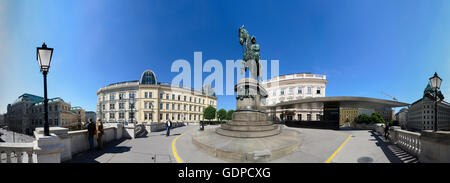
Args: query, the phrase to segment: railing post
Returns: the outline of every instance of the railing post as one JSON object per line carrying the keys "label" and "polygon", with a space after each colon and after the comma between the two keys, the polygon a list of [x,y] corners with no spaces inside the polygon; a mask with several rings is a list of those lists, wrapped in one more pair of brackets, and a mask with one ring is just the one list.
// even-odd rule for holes
{"label": "railing post", "polygon": [[11,163],[11,152],[10,151],[6,151],[7,159],[7,163]]}

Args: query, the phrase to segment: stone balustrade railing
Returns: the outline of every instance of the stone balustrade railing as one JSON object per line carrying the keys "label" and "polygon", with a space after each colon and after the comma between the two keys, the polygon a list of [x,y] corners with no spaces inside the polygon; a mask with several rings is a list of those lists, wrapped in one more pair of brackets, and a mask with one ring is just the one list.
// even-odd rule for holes
{"label": "stone balustrade railing", "polygon": [[[0,163],[22,163],[26,162],[31,163],[59,163],[65,161],[71,160],[73,155],[89,150],[88,134],[87,130],[70,131],[66,128],[56,127],[50,127],[50,136],[43,136],[43,128],[38,128],[34,131],[35,141],[31,143],[0,143]],[[124,138],[130,137],[127,131],[123,128],[122,124],[116,124],[112,125],[105,125],[104,129],[104,133],[102,138],[104,143],[106,143]],[[97,136],[94,136],[94,146],[97,147]]]}
{"label": "stone balustrade railing", "polygon": [[[391,142],[410,154],[417,157],[421,163],[450,163],[450,131],[440,131],[434,132],[429,130],[425,130],[420,132],[414,132],[403,130],[397,126],[392,126],[389,130],[389,138]],[[384,135],[384,125],[376,125],[374,130],[381,135]]]}
{"label": "stone balustrade railing", "polygon": [[0,163],[24,163],[28,162],[29,163],[33,163],[34,145],[34,143],[0,143]]}
{"label": "stone balustrade railing", "polygon": [[405,151],[414,156],[419,157],[421,150],[421,138],[420,140],[421,135],[420,133],[407,131],[406,130],[396,129],[390,129],[389,134],[391,141]]}

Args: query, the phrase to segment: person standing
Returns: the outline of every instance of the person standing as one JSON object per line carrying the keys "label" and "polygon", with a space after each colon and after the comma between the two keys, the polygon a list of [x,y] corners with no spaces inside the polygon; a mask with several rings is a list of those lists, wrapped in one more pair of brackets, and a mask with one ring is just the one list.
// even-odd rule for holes
{"label": "person standing", "polygon": [[389,124],[390,123],[386,122],[384,132],[385,139],[388,139],[389,135]]}
{"label": "person standing", "polygon": [[104,148],[103,147],[102,137],[104,133],[104,129],[102,121],[99,118],[97,121],[97,137],[98,147],[100,150]]}
{"label": "person standing", "polygon": [[170,136],[170,129],[172,125],[172,121],[171,123],[170,118],[167,122],[166,120],[167,131],[166,132],[166,136]]}
{"label": "person standing", "polygon": [[93,123],[92,118],[89,118],[87,126],[88,134],[88,139],[90,147],[91,152],[93,149],[94,151],[94,136],[96,132],[96,126],[94,122]]}

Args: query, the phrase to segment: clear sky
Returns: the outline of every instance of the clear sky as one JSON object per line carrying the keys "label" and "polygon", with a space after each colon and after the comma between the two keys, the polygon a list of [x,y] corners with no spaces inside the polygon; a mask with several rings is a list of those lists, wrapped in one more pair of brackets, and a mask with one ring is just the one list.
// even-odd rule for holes
{"label": "clear sky", "polygon": [[[36,60],[36,48],[44,42],[55,49],[48,78],[49,97],[60,97],[74,106],[79,106],[95,112],[97,98],[96,93],[99,88],[114,82],[137,80],[146,68],[155,71],[159,81],[170,82],[178,73],[170,72],[171,63],[177,59],[185,59],[193,63],[194,50],[203,52],[203,61],[210,59],[220,60],[225,66],[225,60],[242,58],[242,49],[239,43],[237,31],[243,23],[251,35],[255,35],[261,48],[261,59],[280,59],[280,74],[307,72],[327,75],[326,96],[359,96],[389,99],[381,90],[394,96],[403,102],[412,103],[421,97],[429,78],[436,72],[443,78],[442,90],[445,96],[450,96],[450,0],[350,0],[252,1],[243,2],[230,0],[222,1],[196,0],[169,1],[81,0],[71,1],[65,0],[0,0],[0,113],[6,112],[6,106],[24,92],[43,96],[43,79]],[[218,108],[235,109],[234,96],[218,96]],[[210,75],[204,72],[203,77]]]}

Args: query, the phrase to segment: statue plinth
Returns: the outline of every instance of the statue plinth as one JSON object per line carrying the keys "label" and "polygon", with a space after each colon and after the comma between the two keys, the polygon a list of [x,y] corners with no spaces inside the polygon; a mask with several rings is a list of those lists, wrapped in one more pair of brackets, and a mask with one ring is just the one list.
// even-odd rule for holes
{"label": "statue plinth", "polygon": [[216,129],[216,133],[226,136],[243,138],[266,137],[276,135],[280,133],[280,128],[269,120],[267,113],[264,111],[264,107],[262,105],[260,101],[267,97],[267,93],[265,89],[259,85],[258,81],[254,79],[250,78],[244,78],[239,81],[235,87],[237,104],[236,110],[233,114],[232,121],[221,125],[221,127]]}
{"label": "statue plinth", "polygon": [[280,158],[294,151],[301,143],[302,138],[297,131],[287,129],[281,130],[281,125],[277,125],[270,121],[262,103],[267,97],[267,92],[259,83],[258,78],[261,72],[259,58],[260,56],[259,51],[260,49],[255,37],[250,37],[247,31],[246,31],[243,26],[239,28],[239,35],[240,43],[245,49],[243,62],[245,71],[249,70],[252,78],[246,78],[239,80],[235,87],[236,97],[236,110],[233,114],[232,121],[213,129],[195,132],[192,137],[192,142],[200,148],[214,156],[223,159],[234,162],[265,162]]}

